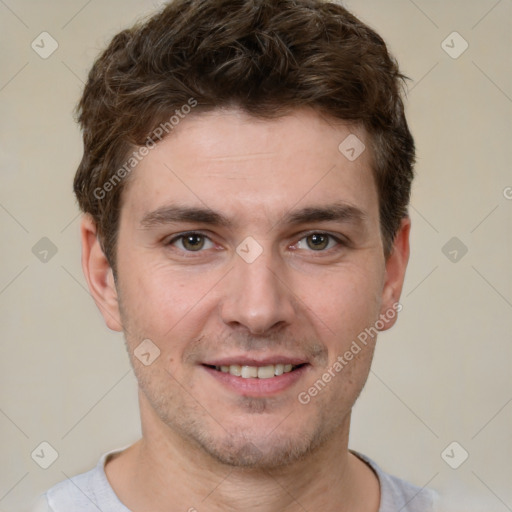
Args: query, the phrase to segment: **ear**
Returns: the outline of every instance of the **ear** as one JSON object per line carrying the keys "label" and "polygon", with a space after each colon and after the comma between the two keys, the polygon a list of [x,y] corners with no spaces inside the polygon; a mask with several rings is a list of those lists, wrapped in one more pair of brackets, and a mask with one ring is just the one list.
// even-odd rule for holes
{"label": "ear", "polygon": [[385,279],[383,288],[380,314],[380,318],[384,324],[383,328],[378,330],[384,331],[392,327],[395,323],[398,315],[396,314],[403,308],[399,302],[401,294],[410,252],[409,237],[411,224],[410,217],[402,219],[400,227],[395,237],[391,251],[385,263]]}
{"label": "ear", "polygon": [[91,294],[96,304],[103,316],[108,327],[113,330],[118,331],[122,331],[122,327],[119,308],[118,297],[112,269],[102,249],[98,239],[96,224],[90,215],[86,214],[82,219],[80,227],[82,248],[82,268]]}

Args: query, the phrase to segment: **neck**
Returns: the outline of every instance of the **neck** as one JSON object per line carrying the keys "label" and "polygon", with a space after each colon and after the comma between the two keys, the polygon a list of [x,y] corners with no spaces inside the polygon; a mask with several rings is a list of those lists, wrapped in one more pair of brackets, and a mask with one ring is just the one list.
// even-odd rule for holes
{"label": "neck", "polygon": [[319,510],[343,512],[378,511],[379,495],[378,481],[370,468],[348,451],[348,437],[350,417],[346,418],[338,432],[306,457],[289,465],[276,468],[244,468],[228,466],[215,460],[196,445],[175,433],[162,423],[148,404],[141,399],[142,439],[136,443],[106,466],[106,474],[114,490],[124,504],[135,512],[150,510],[157,512],[181,511],[200,512],[207,510],[212,512],[245,510],[249,512],[297,512],[307,510]]}

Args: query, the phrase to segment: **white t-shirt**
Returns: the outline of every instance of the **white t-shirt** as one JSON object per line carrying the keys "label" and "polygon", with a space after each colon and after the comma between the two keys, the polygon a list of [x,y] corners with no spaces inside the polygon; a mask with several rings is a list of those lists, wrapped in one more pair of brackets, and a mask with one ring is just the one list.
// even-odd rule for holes
{"label": "white t-shirt", "polygon": [[[108,457],[123,450],[114,450],[103,455],[95,468],[85,473],[81,474],[59,483],[46,492],[40,499],[32,512],[131,512],[118,498],[107,479],[104,468]],[[379,512],[434,512],[437,493],[429,489],[415,486],[403,480],[383,472],[374,462],[365,456],[356,452],[352,452],[371,467],[377,475],[380,484],[381,496]]]}

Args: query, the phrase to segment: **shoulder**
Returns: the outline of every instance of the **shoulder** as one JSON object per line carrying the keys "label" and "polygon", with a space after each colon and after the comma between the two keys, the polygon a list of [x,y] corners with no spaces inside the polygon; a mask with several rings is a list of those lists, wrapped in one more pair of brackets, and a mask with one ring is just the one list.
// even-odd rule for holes
{"label": "shoulder", "polygon": [[[43,498],[46,499],[47,512],[63,512],[67,510],[72,510],[77,512],[96,511],[101,504],[97,502],[97,491],[95,483],[98,479],[98,468],[97,467],[87,472],[62,481],[51,488],[44,494]],[[45,512],[45,508],[40,508],[41,512]]]}
{"label": "shoulder", "polygon": [[118,450],[104,454],[101,458],[97,465],[89,471],[64,480],[48,490],[41,498],[33,512],[68,512],[71,510],[74,512],[98,512],[98,510],[106,510],[114,512],[124,512],[129,510],[118,500],[105,475],[104,467],[106,458]]}
{"label": "shoulder", "polygon": [[375,472],[379,480],[381,491],[381,502],[379,512],[395,512],[399,510],[402,512],[435,512],[438,495],[435,491],[426,487],[419,487],[402,479],[384,472],[376,463],[367,457],[359,453],[352,451],[352,453],[368,464]]}

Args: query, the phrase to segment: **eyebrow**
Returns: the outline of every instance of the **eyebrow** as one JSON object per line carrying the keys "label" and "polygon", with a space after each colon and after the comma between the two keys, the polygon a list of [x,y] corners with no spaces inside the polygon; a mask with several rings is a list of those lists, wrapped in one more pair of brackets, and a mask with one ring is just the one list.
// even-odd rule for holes
{"label": "eyebrow", "polygon": [[363,210],[351,205],[343,203],[336,203],[321,207],[307,207],[297,211],[293,211],[288,213],[280,220],[279,224],[289,224],[294,225],[314,222],[331,221],[345,222],[360,223],[367,219],[367,215]]}
{"label": "eyebrow", "polygon": [[[172,205],[159,208],[144,215],[140,223],[142,228],[149,229],[168,224],[182,222],[207,224],[212,226],[233,227],[234,222],[222,214],[208,208],[177,206]],[[276,223],[282,225],[296,225],[317,222],[334,221],[356,223],[361,223],[367,218],[367,214],[362,210],[354,206],[343,203],[335,203],[320,207],[306,207],[286,214]]]}
{"label": "eyebrow", "polygon": [[225,216],[210,209],[206,208],[175,206],[165,206],[144,215],[141,221],[141,226],[148,229],[162,225],[180,222],[201,223],[216,226],[231,227],[232,223]]}

